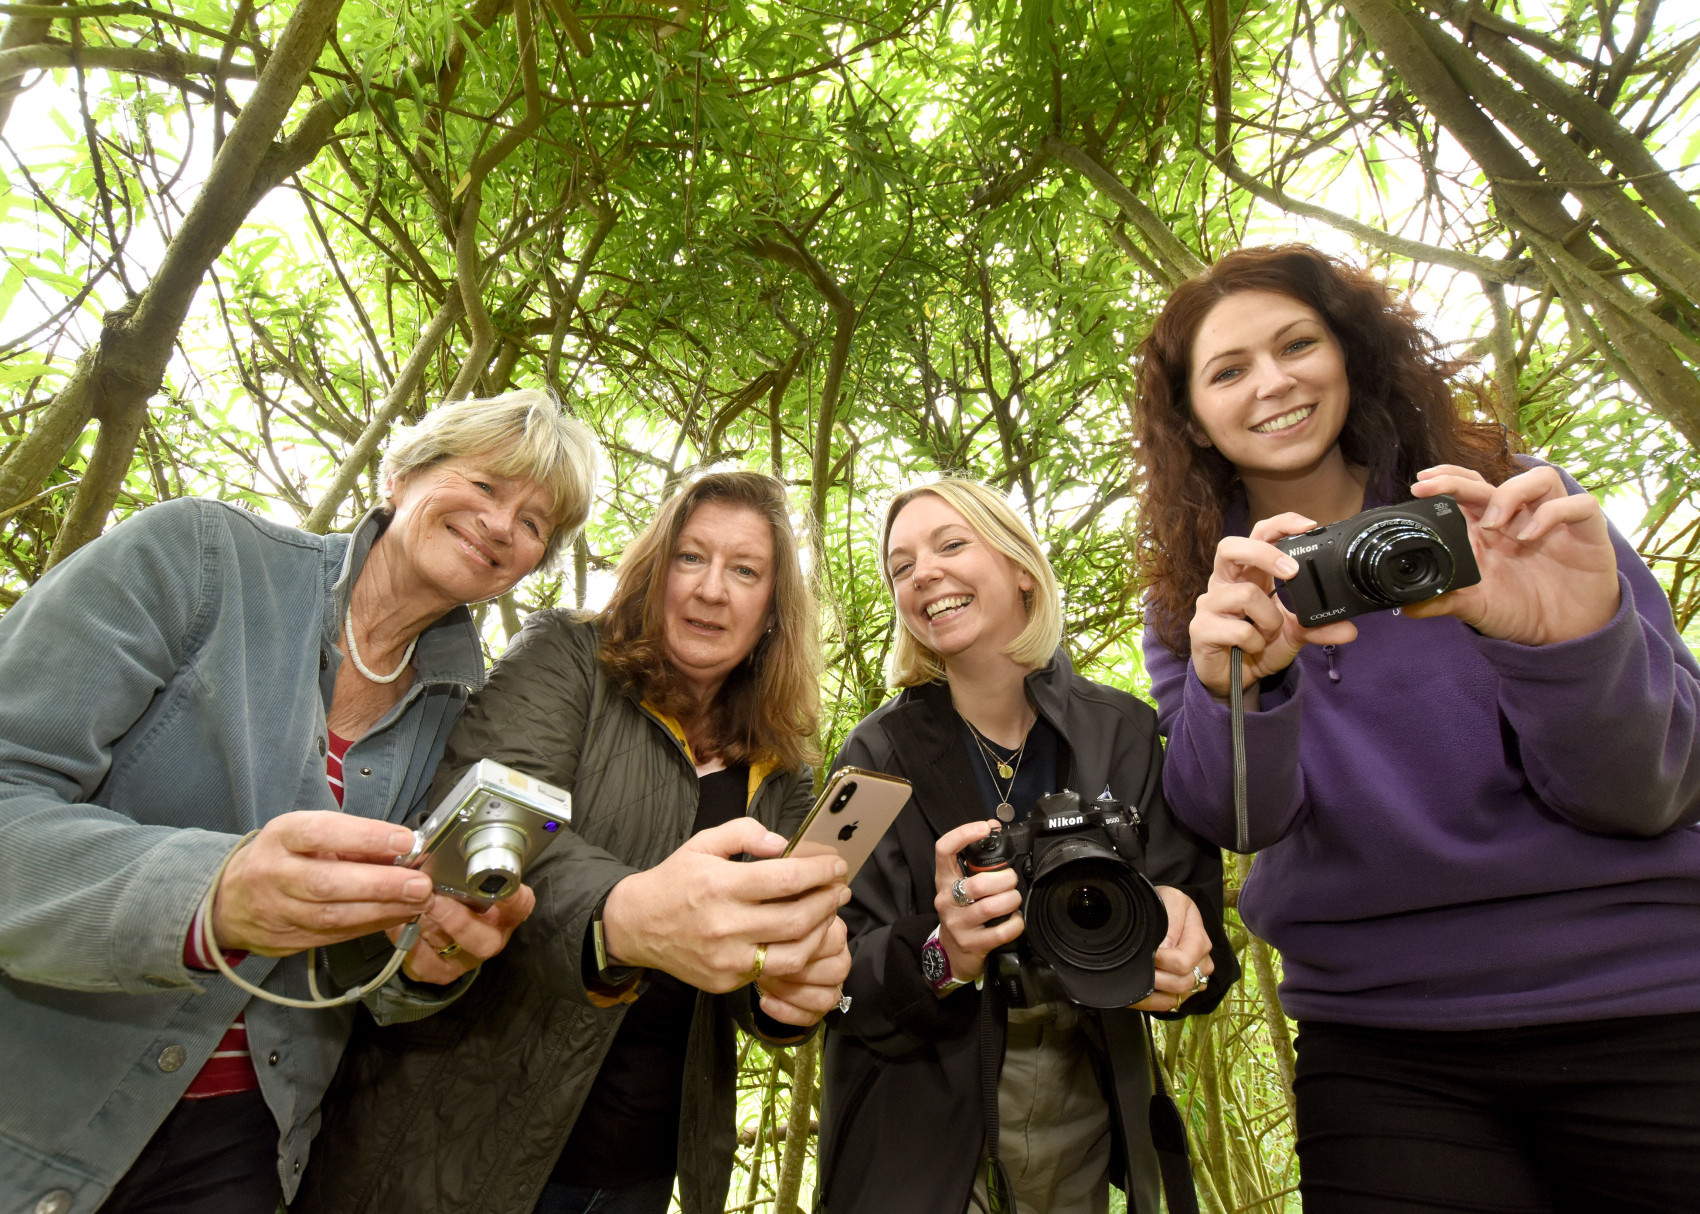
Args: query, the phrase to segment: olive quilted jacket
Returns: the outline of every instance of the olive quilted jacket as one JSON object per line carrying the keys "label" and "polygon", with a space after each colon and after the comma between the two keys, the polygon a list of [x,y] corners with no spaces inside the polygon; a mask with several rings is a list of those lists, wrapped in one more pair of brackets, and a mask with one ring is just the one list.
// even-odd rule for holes
{"label": "olive quilted jacket", "polygon": [[[595,1007],[582,982],[581,957],[589,916],[608,890],[627,874],[656,865],[684,842],[696,815],[699,780],[676,726],[612,684],[597,661],[594,623],[561,611],[533,615],[460,720],[432,789],[440,797],[473,761],[490,757],[572,791],[573,825],[528,876],[538,908],[458,1003],[426,1021],[382,1028],[363,1020],[324,1107],[324,1121],[294,1214],[412,1211],[451,1214],[530,1214],[571,1129],[626,1007]],[[748,988],[726,996],[699,995],[689,1043],[678,1158],[684,1214],[722,1210],[735,1146],[735,1022],[750,1028]],[[784,835],[800,824],[811,800],[811,773],[754,767],[748,813]]]}

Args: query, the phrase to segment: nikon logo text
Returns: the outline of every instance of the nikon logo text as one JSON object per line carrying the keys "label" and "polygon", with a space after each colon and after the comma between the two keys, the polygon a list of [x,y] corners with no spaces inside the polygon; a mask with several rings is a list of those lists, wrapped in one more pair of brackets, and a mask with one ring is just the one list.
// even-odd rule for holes
{"label": "nikon logo text", "polygon": [[1323,545],[1317,544],[1310,545],[1292,548],[1287,550],[1290,556],[1297,556],[1317,551]]}
{"label": "nikon logo text", "polygon": [[1074,815],[1064,815],[1052,819],[1049,824],[1052,829],[1060,829],[1084,825],[1085,821],[1083,816],[1076,814]]}

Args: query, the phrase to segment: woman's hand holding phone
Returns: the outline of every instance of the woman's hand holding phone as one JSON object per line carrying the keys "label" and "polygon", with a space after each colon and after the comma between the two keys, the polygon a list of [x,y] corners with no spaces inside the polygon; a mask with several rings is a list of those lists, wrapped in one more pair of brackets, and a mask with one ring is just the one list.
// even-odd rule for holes
{"label": "woman's hand holding phone", "polygon": [[[627,876],[611,889],[604,909],[603,924],[609,959],[617,964],[662,970],[702,990],[725,994],[755,979],[759,955],[764,984],[776,988],[784,980],[809,985],[831,968],[815,964],[828,952],[838,909],[849,899],[846,863],[836,855],[782,857],[789,841],[746,816],[696,834],[657,867]],[[732,859],[744,852],[765,862],[745,865]]]}
{"label": "woman's hand holding phone", "polygon": [[1275,580],[1298,574],[1298,562],[1275,547],[1273,541],[1302,533],[1315,527],[1315,521],[1291,511],[1256,523],[1249,537],[1228,536],[1220,540],[1206,593],[1198,598],[1189,630],[1193,668],[1203,686],[1218,700],[1225,703],[1231,692],[1230,650],[1237,645],[1242,651],[1242,685],[1247,692],[1246,709],[1255,709],[1258,680],[1284,670],[1306,644],[1344,644],[1356,638],[1357,626],[1348,620],[1306,630],[1275,594]]}

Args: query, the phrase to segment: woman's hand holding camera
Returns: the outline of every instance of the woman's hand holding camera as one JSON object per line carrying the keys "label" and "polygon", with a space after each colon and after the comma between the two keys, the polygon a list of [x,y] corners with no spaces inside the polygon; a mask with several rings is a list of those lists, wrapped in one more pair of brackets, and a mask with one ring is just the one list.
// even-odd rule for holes
{"label": "woman's hand holding camera", "polygon": [[[812,1011],[819,998],[801,989],[831,981],[832,998],[820,1015],[838,1001],[837,987],[849,965],[838,974],[836,958],[843,952],[843,931],[837,927],[837,911],[849,898],[846,863],[835,854],[780,858],[788,841],[746,817],[698,833],[658,866],[623,878],[609,893],[602,918],[609,959],[619,964],[662,970],[699,989],[722,994],[760,978],[776,1004],[789,1003],[795,1012]],[[764,860],[760,863],[739,863],[731,858],[744,852]],[[796,1021],[769,1011],[777,1020]]]}
{"label": "woman's hand holding camera", "polygon": [[227,863],[214,902],[212,927],[220,948],[277,956],[346,940],[410,921],[430,908],[434,897],[431,880],[415,870],[394,867],[394,860],[412,849],[412,832],[392,824],[331,811],[297,811],[275,817]]}
{"label": "woman's hand holding camera", "polygon": [[1356,638],[1357,627],[1347,620],[1307,630],[1275,595],[1275,580],[1298,574],[1298,562],[1275,547],[1273,541],[1310,530],[1318,524],[1291,511],[1256,523],[1249,537],[1226,537],[1220,541],[1206,593],[1198,598],[1190,630],[1193,668],[1201,683],[1219,701],[1226,702],[1231,692],[1229,651],[1237,645],[1242,651],[1242,686],[1247,689],[1247,709],[1256,708],[1256,681],[1286,669],[1306,644],[1344,644]]}
{"label": "woman's hand holding camera", "polygon": [[1155,971],[1153,993],[1131,1007],[1142,1011],[1173,1012],[1201,988],[1214,970],[1210,940],[1199,909],[1189,896],[1175,887],[1157,886],[1157,891],[1168,913],[1168,929],[1164,940],[1154,955]]}
{"label": "woman's hand holding camera", "polygon": [[1418,498],[1450,493],[1464,510],[1482,582],[1403,609],[1411,617],[1454,615],[1487,636],[1533,646],[1572,640],[1593,633],[1611,621],[1621,604],[1616,558],[1603,510],[1591,493],[1570,494],[1557,470],[1547,465],[1531,469],[1494,487],[1477,473],[1458,466],[1444,465],[1422,471],[1412,490]]}
{"label": "woman's hand holding camera", "polygon": [[[1012,868],[964,876],[958,861],[958,852],[988,835],[998,823],[990,820],[966,823],[940,836],[935,846],[935,906],[940,922],[939,942],[947,954],[953,979],[972,983],[983,974],[987,954],[1017,939],[1024,929],[1017,875]],[[955,884],[960,878],[967,905],[960,904],[956,896]]]}
{"label": "woman's hand holding camera", "polygon": [[[420,919],[420,938],[403,963],[403,972],[413,981],[435,984],[449,984],[502,951],[514,931],[535,909],[535,896],[530,887],[521,885],[511,896],[482,909],[474,909],[453,898],[437,896]],[[401,929],[393,927],[389,933],[394,940]]]}

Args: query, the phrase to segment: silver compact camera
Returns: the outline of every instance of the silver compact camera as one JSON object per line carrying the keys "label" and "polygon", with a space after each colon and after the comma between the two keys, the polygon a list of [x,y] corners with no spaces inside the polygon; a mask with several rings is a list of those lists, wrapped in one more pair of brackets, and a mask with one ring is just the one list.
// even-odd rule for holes
{"label": "silver compact camera", "polygon": [[478,908],[509,897],[519,888],[526,868],[540,857],[571,819],[571,798],[567,791],[485,758],[472,766],[415,833],[413,849],[394,863],[423,871],[432,878],[436,890]]}

